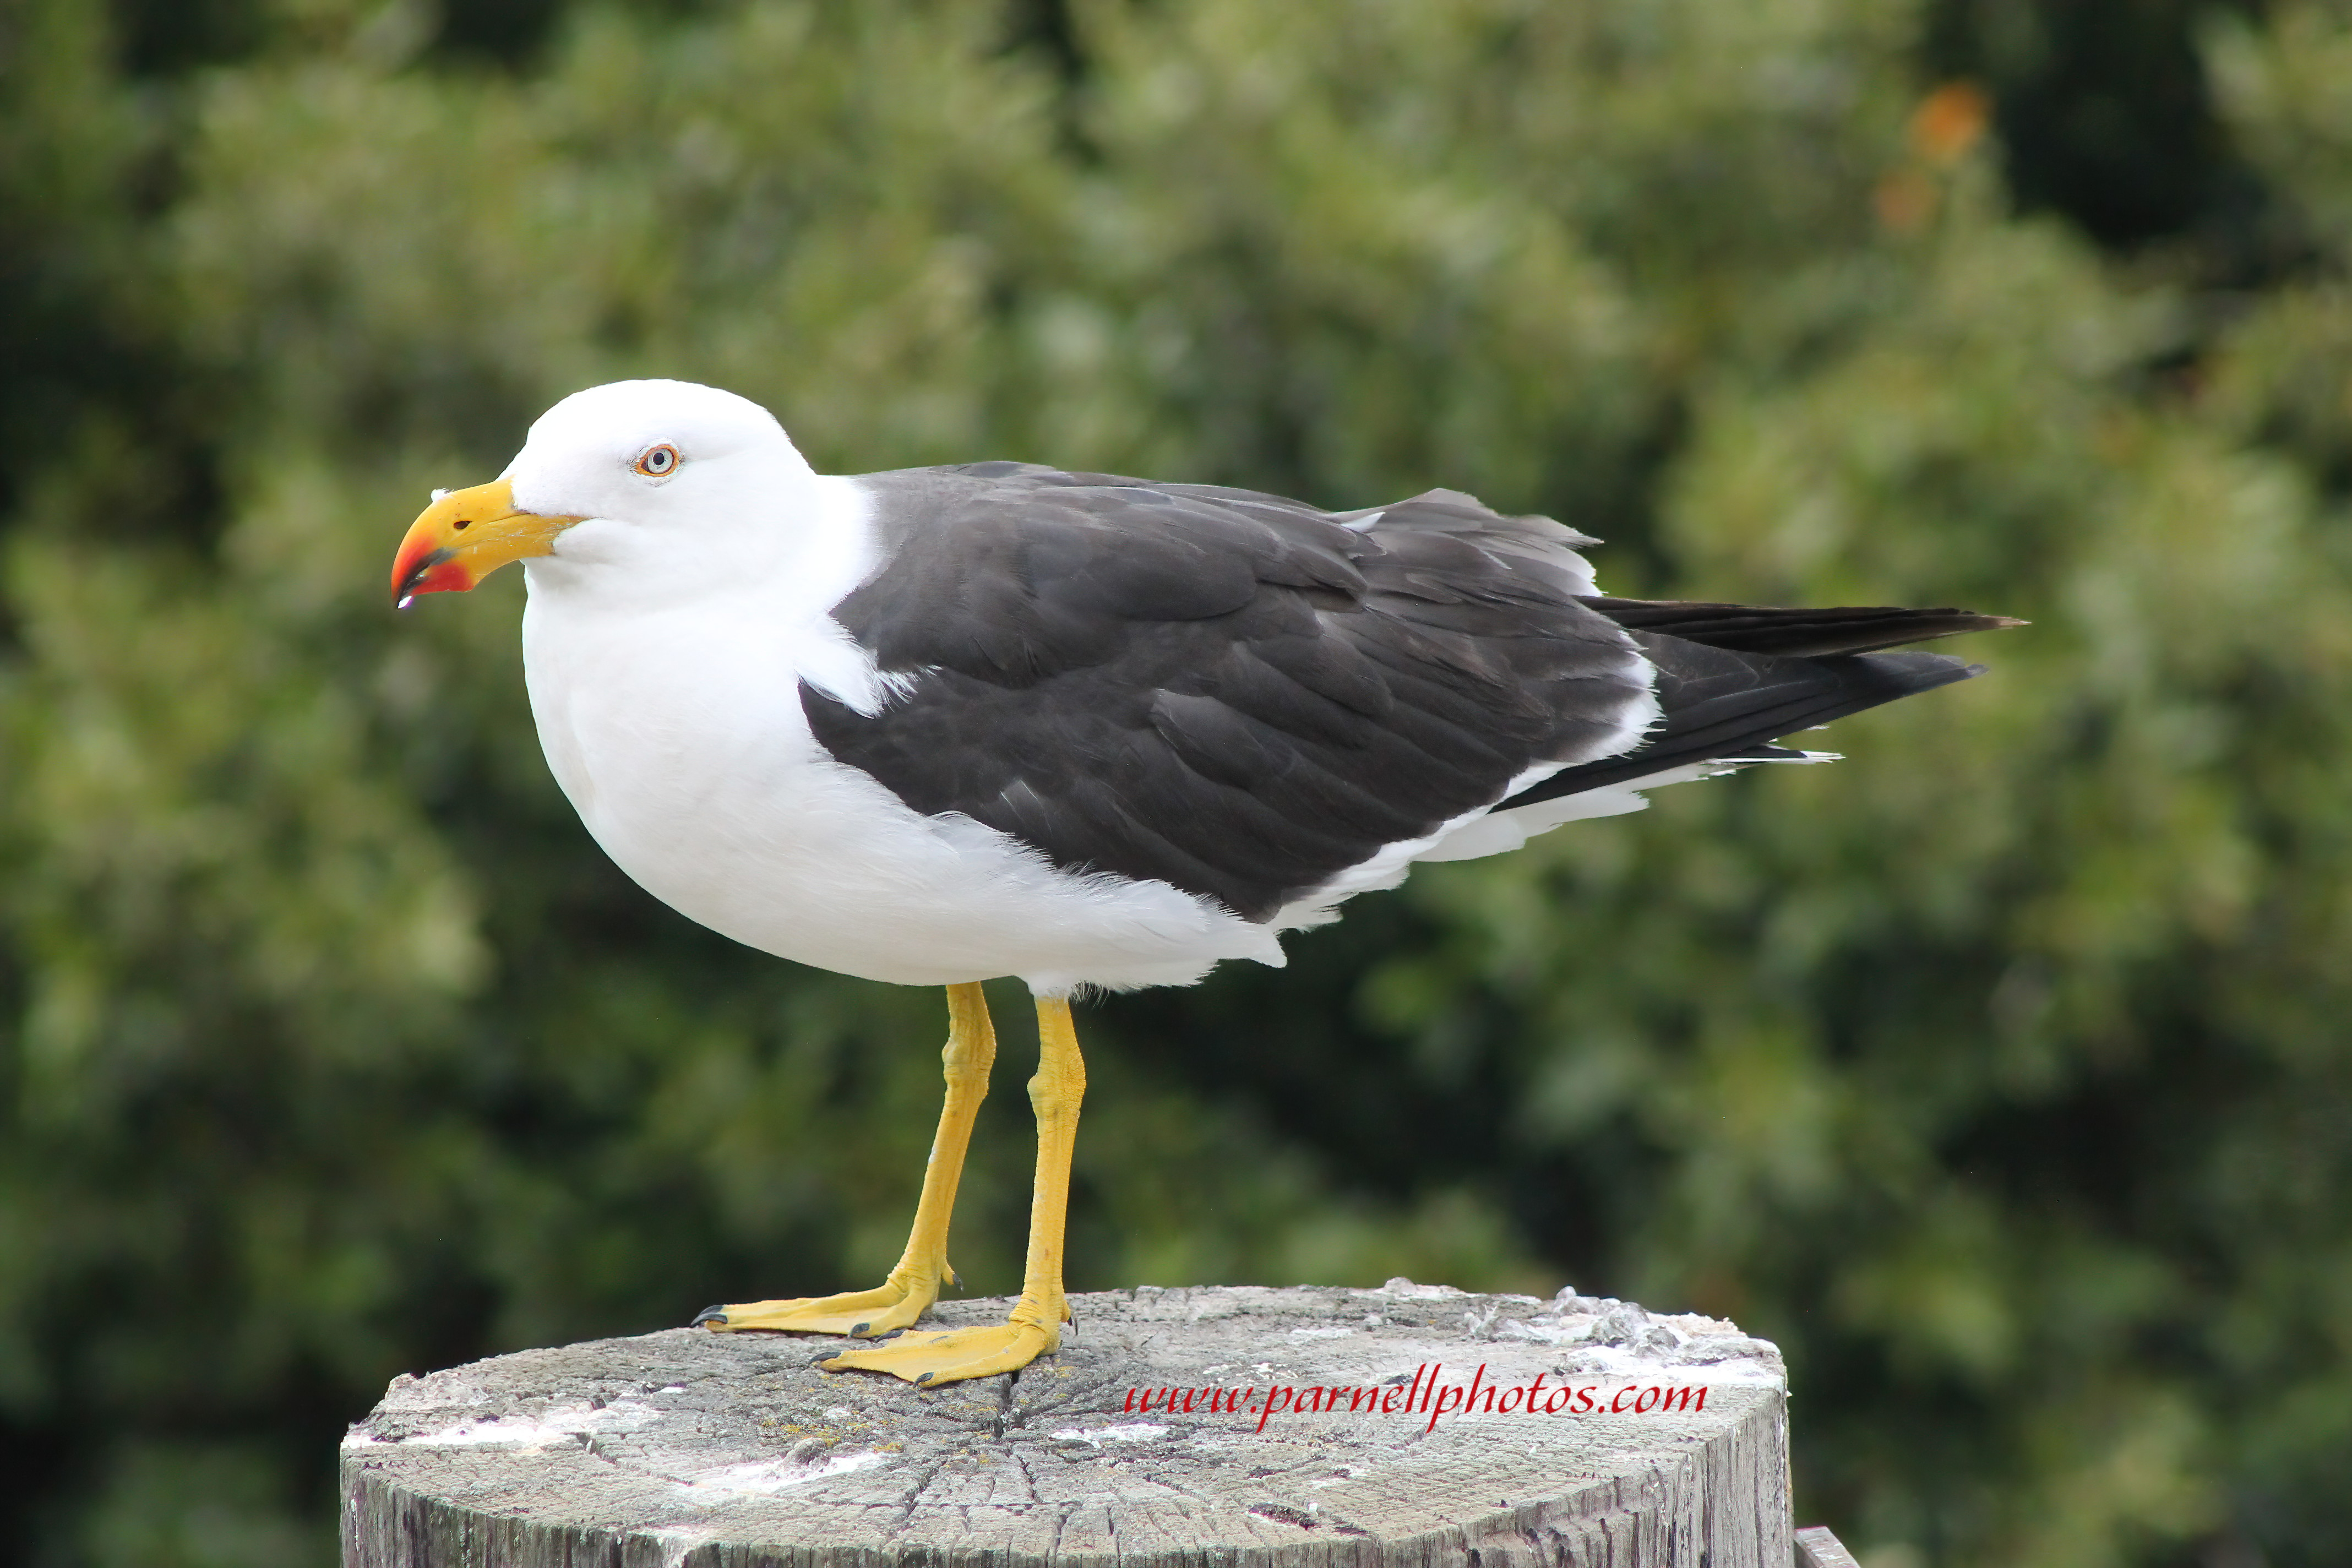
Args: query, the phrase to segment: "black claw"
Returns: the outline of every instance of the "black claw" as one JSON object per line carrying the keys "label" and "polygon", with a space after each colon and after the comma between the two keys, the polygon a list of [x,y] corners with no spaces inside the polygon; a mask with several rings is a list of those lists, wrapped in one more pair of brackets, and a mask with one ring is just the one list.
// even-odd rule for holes
{"label": "black claw", "polygon": [[856,1324],[849,1331],[849,1337],[863,1337],[867,1333],[871,1326],[870,1321],[865,1321]]}
{"label": "black claw", "polygon": [[839,1359],[845,1352],[838,1351],[828,1351],[810,1359],[809,1365],[822,1367],[833,1361]]}
{"label": "black claw", "polygon": [[935,1373],[931,1372],[926,1372],[919,1376],[915,1381],[918,1385],[928,1384],[933,1377]]}
{"label": "black claw", "polygon": [[689,1326],[702,1326],[708,1323],[725,1325],[730,1322],[724,1305],[715,1304],[704,1309],[695,1316]]}

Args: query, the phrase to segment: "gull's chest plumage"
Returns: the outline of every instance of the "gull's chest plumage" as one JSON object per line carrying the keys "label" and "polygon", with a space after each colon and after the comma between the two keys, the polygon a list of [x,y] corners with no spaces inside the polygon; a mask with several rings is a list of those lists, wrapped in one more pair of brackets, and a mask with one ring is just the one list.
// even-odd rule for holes
{"label": "gull's chest plumage", "polygon": [[603,616],[534,605],[525,622],[526,670],[533,712],[551,768],[599,843],[636,879],[693,916],[734,879],[729,870],[755,863],[770,871],[768,897],[803,900],[856,858],[856,837],[844,841],[839,816],[859,805],[853,783],[827,765],[811,735],[798,700],[796,647],[810,636],[702,612]]}
{"label": "gull's chest plumage", "polygon": [[1087,883],[1063,874],[1001,834],[963,818],[921,816],[866,773],[835,761],[813,736],[799,689],[808,671],[837,668],[846,637],[830,619],[761,615],[755,604],[612,614],[536,592],[524,623],[525,670],[534,715],[550,767],[601,847],[640,885],[690,919],[760,949],[834,971],[907,984],[947,984],[1013,973],[1050,984],[1060,976],[1144,984],[1193,976],[1221,957],[1280,957],[1271,934],[1162,884]]}

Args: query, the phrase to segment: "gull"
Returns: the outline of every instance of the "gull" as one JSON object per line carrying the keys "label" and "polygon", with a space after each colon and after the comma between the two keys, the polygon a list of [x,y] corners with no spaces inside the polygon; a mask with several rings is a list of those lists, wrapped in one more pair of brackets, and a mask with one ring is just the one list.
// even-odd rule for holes
{"label": "gull", "polygon": [[[947,988],[946,1097],[905,1256],[877,1289],[711,1307],[695,1321],[711,1330],[831,1333],[871,1341],[819,1363],[934,1384],[1014,1371],[1060,1345],[1064,1213],[1085,1071],[1069,1004],[1078,992],[1191,984],[1229,958],[1282,964],[1281,933],[1328,922],[1354,894],[1396,886],[1414,864],[1502,854],[1563,823],[1640,809],[1646,790],[1751,764],[1826,760],[1776,742],[1801,730],[1980,673],[1980,666],[1891,646],[2022,623],[1952,608],[1791,609],[1607,597],[1579,550],[1598,542],[1545,517],[1500,515],[1463,492],[1437,489],[1383,507],[1334,512],[1267,493],[991,461],[853,476],[818,475],[766,409],[730,392],[653,379],[588,388],[549,409],[499,479],[436,496],[398,547],[394,599],[468,589],[509,562],[525,565],[524,678],[547,763],[597,844],[646,890],[695,921],[769,953],[860,978]],[[996,1048],[981,983],[1006,975],[1028,985],[1039,1017],[1036,1172],[1024,1290],[1003,1324],[908,1333],[952,1277],[946,1243],[961,1169]]]}

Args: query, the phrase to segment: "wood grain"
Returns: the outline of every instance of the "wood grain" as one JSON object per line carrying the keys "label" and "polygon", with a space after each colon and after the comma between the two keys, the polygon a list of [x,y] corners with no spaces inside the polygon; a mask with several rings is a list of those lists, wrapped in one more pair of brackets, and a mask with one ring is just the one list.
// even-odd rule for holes
{"label": "wood grain", "polygon": [[[1018,1375],[929,1391],[867,1374],[823,1374],[810,1364],[832,1341],[677,1330],[516,1354],[396,1383],[343,1444],[343,1563],[353,1568],[866,1568],[870,1565],[1415,1565],[1782,1568],[1790,1562],[1783,1370],[1775,1348],[1714,1319],[1655,1316],[1615,1300],[1480,1296],[1398,1280],[1380,1289],[1151,1289],[1072,1298],[1076,1322],[1062,1351]],[[937,1311],[945,1325],[995,1320],[1005,1303],[969,1300]],[[1175,1411],[1135,1409],[1129,1390],[1192,1390]],[[1434,1413],[1475,1386],[1472,1414]],[[1528,1388],[1556,1415],[1522,1408]]]}

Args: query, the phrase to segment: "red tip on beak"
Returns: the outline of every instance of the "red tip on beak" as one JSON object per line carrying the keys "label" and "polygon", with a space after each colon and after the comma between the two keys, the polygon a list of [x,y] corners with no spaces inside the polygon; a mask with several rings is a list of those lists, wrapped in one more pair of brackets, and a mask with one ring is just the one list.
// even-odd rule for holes
{"label": "red tip on beak", "polygon": [[415,595],[430,593],[469,590],[474,584],[474,580],[447,547],[442,547],[430,531],[415,528],[404,540],[397,553],[391,575],[392,594],[396,605],[404,606]]}

